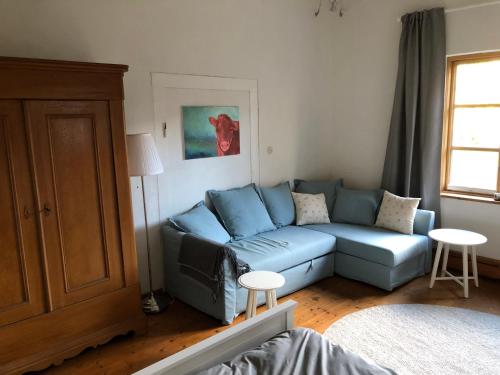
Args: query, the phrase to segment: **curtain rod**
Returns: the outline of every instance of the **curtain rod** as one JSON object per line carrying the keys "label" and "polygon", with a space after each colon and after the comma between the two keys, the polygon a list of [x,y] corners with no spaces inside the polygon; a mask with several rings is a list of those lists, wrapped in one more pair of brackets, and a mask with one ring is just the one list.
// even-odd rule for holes
{"label": "curtain rod", "polygon": [[[487,6],[500,5],[500,0],[499,1],[495,1],[487,2],[479,4],[466,6],[454,8],[446,9],[444,10],[445,14],[462,11],[478,8],[486,7]],[[397,17],[397,22],[401,22],[401,17],[399,17],[398,19]]]}

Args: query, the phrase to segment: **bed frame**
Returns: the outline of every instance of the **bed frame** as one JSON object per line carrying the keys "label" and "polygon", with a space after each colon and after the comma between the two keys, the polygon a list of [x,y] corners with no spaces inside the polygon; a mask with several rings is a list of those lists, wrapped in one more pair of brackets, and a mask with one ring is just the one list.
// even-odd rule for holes
{"label": "bed frame", "polygon": [[294,328],[294,313],[297,303],[292,299],[265,312],[198,343],[171,356],[157,362],[135,373],[134,375],[182,375],[204,370],[222,362],[227,361],[246,350],[256,347],[280,332]]}

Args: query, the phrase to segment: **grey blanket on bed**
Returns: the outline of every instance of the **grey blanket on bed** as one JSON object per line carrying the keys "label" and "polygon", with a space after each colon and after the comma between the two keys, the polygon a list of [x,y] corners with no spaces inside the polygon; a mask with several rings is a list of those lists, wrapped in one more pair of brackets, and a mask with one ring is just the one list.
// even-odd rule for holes
{"label": "grey blanket on bed", "polygon": [[218,243],[190,234],[185,234],[182,238],[181,247],[178,261],[180,265],[180,271],[185,274],[195,279],[212,290],[212,297],[215,303],[219,293],[223,288],[224,276],[224,261],[227,260],[232,273],[236,279],[243,274],[250,271],[250,267],[245,263],[239,260],[233,250],[223,244]]}
{"label": "grey blanket on bed", "polygon": [[382,367],[371,361],[332,343],[321,335],[310,329],[299,328],[281,333],[272,338],[256,348],[245,352],[228,361],[201,372],[197,375],[233,374],[244,375],[286,375],[290,374],[303,375],[388,375],[397,374],[389,369]]}

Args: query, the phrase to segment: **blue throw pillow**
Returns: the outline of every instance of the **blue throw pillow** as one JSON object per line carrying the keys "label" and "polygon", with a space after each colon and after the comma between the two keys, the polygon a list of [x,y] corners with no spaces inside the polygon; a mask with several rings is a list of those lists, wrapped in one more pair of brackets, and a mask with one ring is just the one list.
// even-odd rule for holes
{"label": "blue throw pillow", "polygon": [[169,220],[176,228],[184,232],[195,234],[213,241],[221,243],[227,243],[230,239],[228,232],[223,227],[216,217],[205,205],[203,201],[201,201],[188,211],[182,214],[171,217]]}
{"label": "blue throw pillow", "polygon": [[292,198],[290,186],[288,182],[284,182],[274,187],[259,187],[259,192],[270,216],[273,222],[278,228],[292,224],[295,220],[295,208],[293,198]]}
{"label": "blue throw pillow", "polygon": [[383,196],[383,190],[379,189],[373,190],[356,190],[340,188],[337,193],[333,214],[333,222],[346,223],[370,226],[374,225],[379,207]]}
{"label": "blue throw pillow", "polygon": [[319,194],[323,193],[325,195],[326,203],[328,211],[330,218],[332,218],[333,210],[335,203],[337,192],[338,189],[342,187],[343,183],[342,179],[335,180],[331,181],[306,181],[297,179],[293,182],[295,182],[295,192],[299,193],[310,194]]}
{"label": "blue throw pillow", "polygon": [[238,240],[263,232],[270,231],[276,229],[264,205],[256,191],[254,183],[244,187],[221,191],[211,190],[207,192],[218,214],[227,230],[233,239]]}

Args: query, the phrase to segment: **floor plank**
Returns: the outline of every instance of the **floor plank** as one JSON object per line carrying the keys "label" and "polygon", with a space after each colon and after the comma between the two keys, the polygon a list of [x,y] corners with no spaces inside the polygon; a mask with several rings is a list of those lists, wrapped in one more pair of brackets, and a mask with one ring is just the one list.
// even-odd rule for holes
{"label": "floor plank", "polygon": [[[381,304],[418,303],[462,307],[491,313],[500,314],[500,280],[480,279],[480,288],[471,287],[469,299],[462,299],[462,289],[454,282],[437,282],[433,289],[428,288],[429,276],[420,278],[390,293],[361,283],[335,276],[320,282],[286,297],[279,299],[279,303],[292,298],[299,303],[296,318],[296,325],[311,328],[323,333],[335,321],[348,314],[361,309]],[[76,357],[65,361],[62,365],[50,368],[42,373],[51,375],[62,374],[128,374],[198,342],[227,328],[223,326],[216,320],[180,302],[176,301],[165,313],[148,317],[148,334],[141,336],[117,337],[107,344],[95,349],[88,349]],[[241,321],[244,317],[237,317],[235,324]],[[260,307],[258,313],[265,308]]]}

